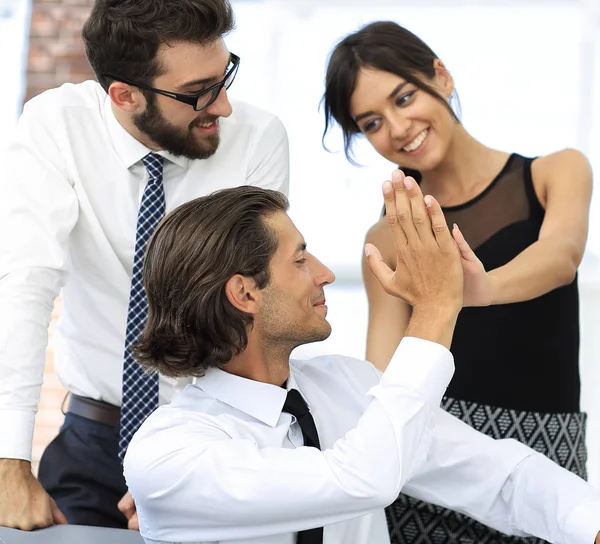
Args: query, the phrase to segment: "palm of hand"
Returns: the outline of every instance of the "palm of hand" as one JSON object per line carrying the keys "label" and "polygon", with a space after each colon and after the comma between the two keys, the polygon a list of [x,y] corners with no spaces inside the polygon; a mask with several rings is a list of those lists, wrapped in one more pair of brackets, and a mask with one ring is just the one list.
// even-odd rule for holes
{"label": "palm of hand", "polygon": [[461,255],[461,262],[463,270],[464,284],[464,296],[463,306],[487,306],[491,304],[492,300],[492,287],[490,278],[485,269],[481,261],[473,255],[474,259],[466,259]]}
{"label": "palm of hand", "polygon": [[487,306],[493,303],[493,284],[490,276],[486,271],[482,263],[475,254],[465,239],[457,225],[454,225],[452,233],[453,237],[460,252],[463,271],[464,286],[463,299],[463,306]]}

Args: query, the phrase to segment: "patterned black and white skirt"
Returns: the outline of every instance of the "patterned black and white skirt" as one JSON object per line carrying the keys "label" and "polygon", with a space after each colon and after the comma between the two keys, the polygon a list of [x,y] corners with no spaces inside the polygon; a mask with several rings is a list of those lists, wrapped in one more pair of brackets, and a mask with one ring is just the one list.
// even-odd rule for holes
{"label": "patterned black and white skirt", "polygon": [[[561,466],[587,480],[586,464],[587,456],[585,441],[586,413],[552,414],[516,411],[448,398],[443,398],[442,408],[482,433],[497,439],[513,438],[542,453]],[[392,544],[543,544],[542,539],[510,537],[489,528],[461,514],[423,502],[401,494],[397,500],[385,510]]]}

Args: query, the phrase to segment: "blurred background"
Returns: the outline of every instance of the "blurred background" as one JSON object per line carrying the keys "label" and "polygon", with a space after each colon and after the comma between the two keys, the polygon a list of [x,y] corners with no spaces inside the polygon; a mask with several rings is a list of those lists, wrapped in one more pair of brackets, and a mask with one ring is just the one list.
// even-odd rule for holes
{"label": "blurred background", "polygon": [[[364,358],[368,304],[361,282],[360,263],[364,235],[381,211],[380,184],[394,168],[360,141],[355,149],[361,168],[350,165],[343,156],[341,134],[334,129],[325,140],[330,152],[322,147],[323,117],[319,109],[327,57],[333,45],[344,35],[373,20],[394,20],[409,28],[429,44],[453,74],[462,105],[462,121],[474,136],[490,146],[531,156],[543,155],[565,147],[574,147],[587,154],[598,177],[600,170],[600,0],[233,0],[238,28],[226,39],[230,50],[242,57],[240,70],[229,96],[256,104],[279,115],[288,130],[291,150],[291,215],[305,236],[311,251],[337,273],[337,283],[326,290],[333,333],[327,341],[298,349],[295,355],[302,357],[334,352]],[[79,32],[94,0],[0,0],[0,44],[5,66],[0,87],[0,152],[9,140],[24,101],[42,91],[68,81],[77,82],[93,77],[84,54]],[[589,478],[600,488],[600,198],[597,190],[592,203],[590,231],[586,255],[580,270],[582,345],[581,349],[582,409],[589,413]],[[34,451],[35,463],[62,421],[61,404],[65,394],[52,371],[52,346],[50,342],[44,390],[37,419]],[[61,314],[59,300],[53,318]]]}

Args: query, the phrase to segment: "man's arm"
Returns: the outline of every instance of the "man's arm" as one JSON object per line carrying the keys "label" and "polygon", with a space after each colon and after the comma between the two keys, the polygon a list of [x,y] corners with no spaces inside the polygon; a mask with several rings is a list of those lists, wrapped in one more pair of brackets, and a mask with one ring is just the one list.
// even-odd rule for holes
{"label": "man's arm", "polygon": [[17,126],[14,140],[3,155],[0,177],[0,469],[4,476],[3,482],[12,482],[12,488],[0,497],[0,525],[29,528],[40,524],[29,516],[27,502],[31,502],[33,497],[43,493],[45,498],[37,498],[38,507],[43,501],[49,509],[50,500],[30,473],[31,447],[34,423],[42,382],[48,326],[54,301],[64,280],[68,238],[78,214],[78,200],[65,174],[64,160],[55,135],[50,133],[52,111],[47,111],[46,105],[35,100],[28,104]]}
{"label": "man's arm", "polygon": [[372,401],[356,427],[330,449],[323,451],[308,447],[293,449],[259,447],[250,439],[233,439],[209,416],[192,418],[183,426],[175,427],[167,410],[163,419],[156,417],[149,432],[134,436],[126,454],[124,468],[127,484],[135,499],[143,535],[161,541],[224,541],[298,531],[341,522],[386,506],[396,498],[402,486],[426,459],[438,405],[453,372],[451,354],[440,345],[414,338],[405,338],[400,345],[380,383],[371,390]]}
{"label": "man's arm", "polygon": [[256,136],[255,148],[251,156],[247,177],[247,184],[280,191],[288,196],[289,190],[289,144],[286,129],[279,118],[274,117],[260,134]]}
{"label": "man's arm", "polygon": [[592,544],[600,529],[600,495],[587,483],[526,446],[514,440],[495,440],[477,431],[440,409],[438,422],[426,464],[407,484],[401,491],[416,498],[461,512],[493,528],[512,535],[532,535],[556,544]]}

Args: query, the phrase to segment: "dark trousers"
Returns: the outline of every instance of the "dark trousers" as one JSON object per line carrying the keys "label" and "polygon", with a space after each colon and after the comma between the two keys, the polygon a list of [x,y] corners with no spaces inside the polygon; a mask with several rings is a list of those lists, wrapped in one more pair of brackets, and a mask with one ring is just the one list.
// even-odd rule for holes
{"label": "dark trousers", "polygon": [[44,452],[40,461],[38,477],[42,485],[53,499],[71,524],[86,525],[127,529],[126,517],[118,511],[117,504],[127,491],[118,452],[119,429],[68,413],[58,435],[48,446]]}

